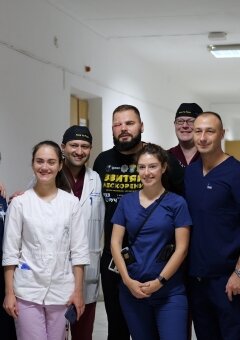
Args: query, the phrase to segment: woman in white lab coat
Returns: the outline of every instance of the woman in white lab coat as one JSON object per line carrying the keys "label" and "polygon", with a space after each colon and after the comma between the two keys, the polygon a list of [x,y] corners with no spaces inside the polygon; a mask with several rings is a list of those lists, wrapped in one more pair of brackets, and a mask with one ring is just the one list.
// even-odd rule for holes
{"label": "woman in white lab coat", "polygon": [[62,166],[62,155],[61,150],[57,144],[51,141],[45,141],[36,145],[33,150],[32,166],[36,179],[36,184],[22,195],[13,199],[7,214],[3,248],[3,266],[5,266],[5,276],[6,294],[4,302],[4,307],[7,313],[15,318],[17,336],[19,340],[33,339],[50,340],[57,339],[62,340],[65,336],[65,321],[64,314],[68,305],[75,304],[78,319],[84,311],[83,284],[84,265],[89,264],[89,254],[86,230],[77,198],[61,189],[60,179]]}

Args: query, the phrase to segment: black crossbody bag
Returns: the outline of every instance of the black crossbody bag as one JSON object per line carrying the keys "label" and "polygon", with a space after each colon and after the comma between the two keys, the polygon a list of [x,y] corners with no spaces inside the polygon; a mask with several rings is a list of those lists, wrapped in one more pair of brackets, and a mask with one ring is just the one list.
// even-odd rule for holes
{"label": "black crossbody bag", "polygon": [[[136,262],[135,256],[132,249],[131,248],[135,242],[140,232],[147,221],[154,211],[159,205],[160,203],[167,193],[167,191],[163,191],[165,192],[155,201],[156,203],[153,207],[140,226],[137,231],[135,235],[133,240],[131,242],[130,241],[128,246],[123,248],[121,251],[121,253],[126,265],[129,265],[135,262]],[[115,273],[119,273],[117,268],[114,262],[113,258],[112,258],[108,267],[109,270],[115,272]]]}

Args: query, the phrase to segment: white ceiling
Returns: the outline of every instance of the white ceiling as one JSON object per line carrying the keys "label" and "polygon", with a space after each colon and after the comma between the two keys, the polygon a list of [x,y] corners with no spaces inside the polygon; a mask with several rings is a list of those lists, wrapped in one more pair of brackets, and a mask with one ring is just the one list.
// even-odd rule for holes
{"label": "white ceiling", "polygon": [[[240,43],[240,0],[117,0],[47,0],[52,4],[74,17],[99,35],[130,50],[138,56],[152,63],[160,73],[162,68],[169,68],[176,73],[176,77],[184,80],[190,84],[193,91],[197,95],[203,96],[212,103],[217,102],[235,103],[240,102],[240,59],[215,59],[207,50],[207,45],[215,43],[222,44]],[[208,32],[223,31],[227,33],[227,39],[223,41],[208,40]]]}

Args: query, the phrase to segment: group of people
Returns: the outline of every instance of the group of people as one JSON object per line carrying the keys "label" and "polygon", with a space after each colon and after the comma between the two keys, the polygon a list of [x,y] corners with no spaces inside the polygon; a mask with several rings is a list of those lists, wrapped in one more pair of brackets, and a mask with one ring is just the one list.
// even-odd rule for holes
{"label": "group of people", "polygon": [[[204,112],[196,103],[182,103],[178,109],[174,121],[175,131],[180,144],[166,151],[158,145],[142,141],[141,137],[144,129],[139,110],[131,105],[122,105],[113,110],[112,127],[114,147],[99,154],[94,163],[93,170],[86,166],[92,146],[92,137],[88,127],[72,126],[64,133],[61,148],[53,141],[44,141],[33,147],[32,166],[35,176],[30,189],[13,199],[8,209],[5,222],[2,261],[4,267],[5,287],[4,309],[9,315],[14,316],[18,340],[33,339],[60,340],[65,338],[65,325],[64,314],[68,305],[75,305],[78,321],[71,326],[72,339],[92,339],[96,303],[98,295],[100,269],[105,306],[108,322],[108,340],[147,340],[189,340],[189,309],[198,340],[240,340],[240,162],[223,152],[221,144],[225,134],[221,118],[216,112]],[[110,264],[113,256],[118,272],[112,270]],[[104,246],[101,254],[101,237],[104,228]]]}

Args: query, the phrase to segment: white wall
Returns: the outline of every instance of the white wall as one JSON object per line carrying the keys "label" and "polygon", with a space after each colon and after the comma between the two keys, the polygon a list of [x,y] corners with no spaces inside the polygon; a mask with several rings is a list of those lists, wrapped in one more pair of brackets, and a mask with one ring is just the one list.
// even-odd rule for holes
{"label": "white wall", "polygon": [[212,111],[216,112],[220,114],[222,118],[224,127],[225,129],[225,139],[228,140],[240,140],[240,103],[238,104],[229,104],[231,103],[220,104],[212,103],[210,106]]}
{"label": "white wall", "polygon": [[0,174],[1,180],[5,182],[10,191],[24,187],[31,176],[31,150],[34,144],[44,139],[48,139],[59,140],[61,133],[57,126],[65,127],[69,124],[66,113],[68,109],[66,91],[63,90],[62,83],[62,73],[58,70],[52,68],[25,57],[17,54],[13,51],[0,46],[0,114],[1,118],[0,129],[0,150],[2,154],[2,159],[0,165]]}
{"label": "white wall", "polygon": [[[69,125],[70,94],[74,92],[85,93],[93,99],[90,105],[91,122],[90,126],[98,146],[106,149],[112,146],[111,123],[112,112],[116,106],[126,103],[135,105],[140,109],[145,126],[143,140],[157,142],[167,148],[176,143],[176,138],[173,131],[173,122],[175,111],[181,102],[195,101],[200,104],[203,108],[207,108],[208,104],[191,92],[190,85],[186,84],[165,68],[157,74],[151,66],[129,54],[127,50],[119,49],[112,43],[96,35],[71,17],[56,9],[44,0],[1,0],[0,22],[0,150],[2,157],[0,164],[0,181],[5,181],[9,194],[18,189],[23,189],[31,176],[31,150],[34,144],[44,139],[52,139],[60,143],[63,132]],[[93,70],[89,73],[85,73],[84,65],[89,65]],[[54,37],[57,37],[57,46],[54,45]]]}

